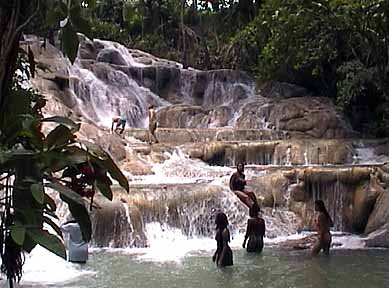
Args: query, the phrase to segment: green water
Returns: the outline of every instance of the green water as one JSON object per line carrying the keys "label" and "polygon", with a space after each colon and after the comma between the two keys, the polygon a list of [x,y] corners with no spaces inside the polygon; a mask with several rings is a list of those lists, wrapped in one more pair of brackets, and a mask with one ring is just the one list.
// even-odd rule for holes
{"label": "green water", "polygon": [[91,255],[89,263],[83,267],[97,271],[95,275],[84,276],[64,285],[56,285],[52,287],[80,288],[95,287],[153,287],[157,288],[190,287],[210,288],[219,287],[225,288],[232,287],[251,287],[282,288],[293,287],[306,288],[310,287],[321,288],[327,288],[348,287],[352,288],[379,287],[389,287],[389,250],[333,251],[329,258],[324,257],[314,258],[307,255],[307,251],[287,251],[267,250],[260,256],[248,255],[242,249],[240,251],[234,251],[234,266],[221,269],[216,268],[212,262],[209,255],[205,256],[193,256],[182,259],[182,263],[163,263],[147,262],[136,260],[135,256],[113,253],[95,253]]}

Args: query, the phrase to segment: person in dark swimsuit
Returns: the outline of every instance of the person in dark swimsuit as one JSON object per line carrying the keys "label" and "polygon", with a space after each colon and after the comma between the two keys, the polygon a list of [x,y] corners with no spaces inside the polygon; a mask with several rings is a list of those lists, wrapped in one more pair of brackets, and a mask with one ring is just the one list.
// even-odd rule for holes
{"label": "person in dark swimsuit", "polygon": [[[243,248],[246,248],[247,252],[254,252],[261,253],[264,245],[263,238],[265,234],[265,223],[264,219],[258,216],[260,209],[258,205],[253,205],[249,210],[250,219],[248,219],[246,232],[243,244]],[[247,249],[246,246],[246,241],[247,243]]]}
{"label": "person in dark swimsuit", "polygon": [[217,249],[214,254],[212,260],[216,263],[218,267],[222,267],[229,266],[233,265],[233,254],[231,249],[228,244],[230,241],[230,233],[227,227],[228,225],[228,221],[227,217],[224,213],[220,212],[216,214],[216,234],[215,239],[217,242]]}
{"label": "person in dark swimsuit", "polygon": [[250,208],[255,204],[258,205],[257,199],[255,194],[251,191],[247,191],[246,192],[245,187],[247,183],[245,179],[244,168],[244,164],[240,162],[237,166],[237,171],[231,176],[229,184],[230,188],[233,192],[244,204]]}
{"label": "person in dark swimsuit", "polygon": [[316,230],[318,234],[318,239],[312,250],[312,255],[317,256],[322,249],[325,255],[329,255],[330,245],[331,247],[332,237],[329,228],[333,226],[333,222],[322,200],[316,200],[315,203],[315,211],[320,212],[315,221]]}

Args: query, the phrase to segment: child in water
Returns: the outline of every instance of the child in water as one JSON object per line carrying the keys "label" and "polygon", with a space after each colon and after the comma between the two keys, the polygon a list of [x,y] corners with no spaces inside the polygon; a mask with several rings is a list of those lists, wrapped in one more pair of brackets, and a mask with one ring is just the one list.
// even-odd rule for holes
{"label": "child in water", "polygon": [[214,254],[212,260],[216,263],[218,267],[230,266],[233,265],[233,256],[232,251],[228,244],[230,241],[230,233],[227,227],[228,225],[228,221],[227,217],[224,213],[220,212],[216,216],[216,234],[215,239],[217,242],[217,249]]}

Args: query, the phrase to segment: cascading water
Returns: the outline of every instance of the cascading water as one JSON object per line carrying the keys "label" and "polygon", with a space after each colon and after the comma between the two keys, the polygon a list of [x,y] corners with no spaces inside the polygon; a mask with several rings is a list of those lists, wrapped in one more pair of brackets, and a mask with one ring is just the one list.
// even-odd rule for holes
{"label": "cascading water", "polygon": [[[117,116],[126,115],[130,127],[146,127],[147,109],[149,104],[159,107],[181,104],[201,106],[204,110],[203,115],[188,115],[189,119],[183,120],[179,127],[199,127],[203,128],[222,127],[234,127],[239,120],[245,108],[261,99],[265,102],[263,98],[256,94],[253,80],[243,72],[227,70],[201,71],[190,69],[183,69],[179,63],[167,61],[139,51],[131,51],[120,44],[107,41],[96,40],[87,42],[94,47],[96,56],[94,60],[87,58],[83,59],[84,54],[80,53],[74,65],[69,69],[70,81],[70,87],[76,98],[83,117],[103,126],[110,126],[112,118]],[[270,129],[269,124],[264,116],[255,117],[257,128]]]}
{"label": "cascading water", "polygon": [[113,117],[124,115],[128,118],[128,124],[132,127],[146,127],[145,120],[147,116],[147,107],[151,102],[157,106],[166,105],[167,103],[149,90],[138,85],[137,82],[130,78],[123,71],[111,69],[109,66],[104,67],[98,66],[104,73],[104,79],[99,79],[92,71],[82,68],[77,62],[70,70],[70,84],[75,94],[84,117],[104,126],[109,126]]}

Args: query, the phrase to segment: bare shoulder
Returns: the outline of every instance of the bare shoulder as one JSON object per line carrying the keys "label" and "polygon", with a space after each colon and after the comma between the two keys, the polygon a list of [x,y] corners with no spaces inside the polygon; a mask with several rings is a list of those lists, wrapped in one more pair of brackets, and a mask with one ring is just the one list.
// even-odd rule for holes
{"label": "bare shoulder", "polygon": [[228,229],[226,227],[222,232],[223,239],[224,238],[229,238],[230,237],[230,233]]}

